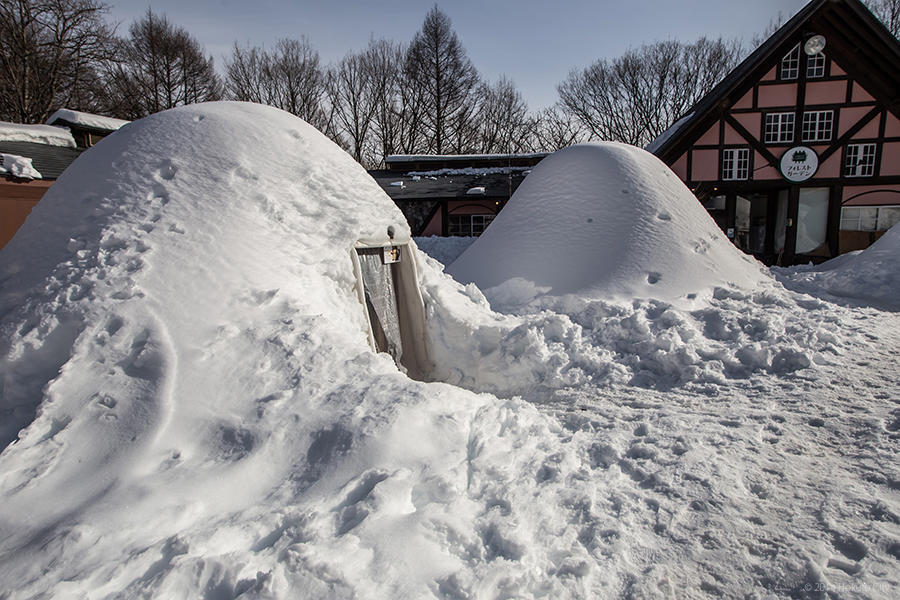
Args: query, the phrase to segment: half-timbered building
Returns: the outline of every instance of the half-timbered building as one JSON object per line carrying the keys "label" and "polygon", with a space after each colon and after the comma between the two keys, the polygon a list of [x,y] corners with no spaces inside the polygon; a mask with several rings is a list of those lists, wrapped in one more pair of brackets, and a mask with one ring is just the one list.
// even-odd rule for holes
{"label": "half-timbered building", "polygon": [[900,218],[900,43],[858,0],[813,0],[755,51],[663,135],[648,146],[690,187],[737,246],[769,263],[789,264],[821,260],[867,246]]}

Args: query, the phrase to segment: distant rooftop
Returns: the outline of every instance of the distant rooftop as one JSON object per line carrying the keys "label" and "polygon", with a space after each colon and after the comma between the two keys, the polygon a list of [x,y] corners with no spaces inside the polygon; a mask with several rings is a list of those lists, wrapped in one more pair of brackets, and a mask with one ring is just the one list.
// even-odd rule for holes
{"label": "distant rooftop", "polygon": [[76,144],[74,138],[68,130],[58,127],[47,125],[10,123],[0,121],[0,142],[24,142],[61,147],[75,148]]}
{"label": "distant rooftop", "polygon": [[117,130],[130,122],[130,121],[63,108],[53,113],[47,121],[47,125],[54,125],[75,126],[86,129],[109,133]]}
{"label": "distant rooftop", "polygon": [[448,169],[514,167],[527,167],[534,166],[550,153],[544,152],[540,153],[518,154],[478,154],[444,155],[417,154],[411,155],[390,155],[384,158],[387,170],[405,172],[425,172],[443,169]]}

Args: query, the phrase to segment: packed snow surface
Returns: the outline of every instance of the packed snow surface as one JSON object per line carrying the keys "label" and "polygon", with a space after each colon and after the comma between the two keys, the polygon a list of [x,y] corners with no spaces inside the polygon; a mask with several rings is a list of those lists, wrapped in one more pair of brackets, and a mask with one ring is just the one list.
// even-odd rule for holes
{"label": "packed snow surface", "polygon": [[47,124],[51,124],[59,119],[74,124],[105,130],[114,131],[129,123],[130,121],[63,108],[54,112],[47,121]]}
{"label": "packed snow surface", "polygon": [[900,470],[895,457],[900,434],[897,373],[898,315],[865,305],[845,306],[769,283],[754,290],[724,285],[688,308],[661,300],[506,292],[514,311],[494,313],[477,286],[455,283],[432,258],[416,252],[434,367],[430,382],[411,381],[387,355],[370,352],[350,257],[357,241],[382,239],[390,225],[401,244],[410,235],[400,212],[361,167],[307,124],[274,108],[218,102],[162,112],[117,131],[84,154],[46,194],[0,259],[0,598],[520,598],[791,597],[892,598],[900,582]]}
{"label": "packed snow surface", "polygon": [[68,129],[47,125],[35,125],[4,122],[0,121],[0,141],[27,142],[74,148],[76,144]]}
{"label": "packed snow surface", "polygon": [[31,158],[24,157],[17,155],[4,153],[0,153],[0,174],[9,174],[16,178],[29,179],[42,179],[41,173],[33,166]]}
{"label": "packed snow surface", "polygon": [[547,157],[535,167],[491,225],[447,270],[460,282],[474,282],[492,298],[507,293],[490,289],[502,285],[529,286],[537,293],[549,293],[556,296],[573,293],[604,298],[654,298],[668,301],[708,296],[716,285],[751,289],[772,278],[762,272],[761,265],[734,248],[682,182],[656,157],[636,147],[609,142],[571,146]]}

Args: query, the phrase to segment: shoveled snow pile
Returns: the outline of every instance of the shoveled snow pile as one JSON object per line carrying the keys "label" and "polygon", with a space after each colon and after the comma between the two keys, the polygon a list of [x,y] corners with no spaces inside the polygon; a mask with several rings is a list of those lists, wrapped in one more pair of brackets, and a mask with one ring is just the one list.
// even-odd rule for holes
{"label": "shoveled snow pile", "polygon": [[76,144],[70,132],[66,129],[54,126],[11,123],[7,122],[0,122],[0,141],[11,142],[29,142],[57,146],[75,148]]}
{"label": "shoveled snow pile", "polygon": [[490,290],[501,285],[532,289],[535,295],[545,292],[557,296],[573,293],[600,298],[653,298],[669,301],[708,295],[716,285],[752,289],[771,278],[762,273],[760,264],[738,251],[727,239],[685,186],[659,159],[641,149],[617,143],[608,142],[576,145],[554,153],[539,163],[486,231],[447,269],[459,282],[474,282],[492,298],[506,295],[509,290]]}
{"label": "shoveled snow pile", "polygon": [[900,311],[900,226],[895,225],[871,246],[865,250],[843,255],[817,266],[804,266],[776,269],[776,274],[786,287],[814,295],[820,295],[854,304],[870,305],[894,311]]}
{"label": "shoveled snow pile", "polygon": [[34,168],[31,158],[24,157],[17,155],[4,153],[0,153],[0,174],[9,174],[16,178],[29,179],[42,179],[41,173]]}
{"label": "shoveled snow pile", "polygon": [[212,103],[163,112],[120,129],[81,156],[41,201],[0,259],[0,598],[416,598],[801,597],[824,593],[853,598],[889,598],[899,584],[900,526],[896,352],[900,339],[897,314],[843,307],[767,285],[749,290],[723,285],[686,307],[654,298],[624,302],[585,295],[540,295],[514,314],[493,313],[477,286],[456,284],[432,258],[417,253],[436,383],[411,381],[387,355],[370,352],[350,258],[352,245],[394,227],[398,241],[410,235],[399,210],[358,164],[304,122],[275,109],[240,103]]}
{"label": "shoveled snow pile", "polygon": [[130,121],[63,108],[54,112],[47,121],[47,124],[51,124],[58,120],[62,120],[70,123],[103,130],[114,131],[129,123]]}

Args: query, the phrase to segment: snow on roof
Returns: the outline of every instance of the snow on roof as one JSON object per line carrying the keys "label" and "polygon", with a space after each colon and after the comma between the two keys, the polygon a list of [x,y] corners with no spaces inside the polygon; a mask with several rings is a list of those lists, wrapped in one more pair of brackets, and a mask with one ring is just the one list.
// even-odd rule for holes
{"label": "snow on roof", "polygon": [[65,147],[76,148],[76,143],[70,132],[66,129],[49,125],[31,124],[19,124],[0,121],[0,141],[13,142],[26,142]]}
{"label": "snow on roof", "polygon": [[470,188],[466,191],[466,195],[485,195],[485,186],[476,186]]}
{"label": "snow on roof", "polygon": [[683,125],[687,123],[692,117],[694,113],[692,112],[680,118],[656,138],[649,143],[643,148],[650,153],[655,153],[667,140],[676,135]]}
{"label": "snow on roof", "polygon": [[8,174],[21,179],[42,179],[41,173],[33,166],[31,158],[24,157],[17,155],[4,153],[0,153],[0,174]]}
{"label": "snow on roof", "polygon": [[481,175],[502,174],[515,173],[519,174],[528,172],[535,167],[531,166],[521,167],[514,166],[512,167],[475,167],[453,168],[444,168],[436,170],[424,171],[411,171],[406,174],[414,178],[418,177],[430,177],[454,175]]}
{"label": "snow on roof", "polygon": [[453,160],[453,161],[498,160],[541,158],[549,154],[541,151],[540,153],[515,154],[468,154],[458,155],[454,154],[446,155],[421,154],[407,155],[390,155],[384,158],[386,163],[413,162],[435,162]]}
{"label": "snow on roof", "polygon": [[71,124],[97,129],[109,131],[115,131],[131,121],[62,108],[54,112],[46,122],[48,125],[52,125],[58,120],[64,121]]}
{"label": "snow on roof", "polygon": [[730,243],[683,183],[658,158],[636,147],[607,142],[577,145],[556,152],[535,167],[485,233],[448,268],[448,272],[463,283],[474,282],[484,290],[516,278],[556,295],[578,292],[606,297],[677,299],[710,293],[715,286],[735,285],[750,288],[767,278],[758,262],[740,252]]}

